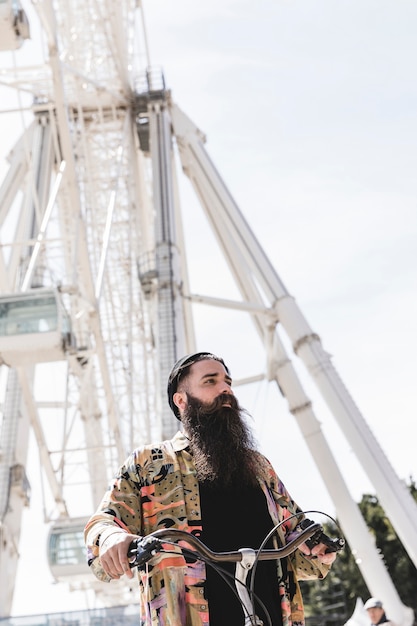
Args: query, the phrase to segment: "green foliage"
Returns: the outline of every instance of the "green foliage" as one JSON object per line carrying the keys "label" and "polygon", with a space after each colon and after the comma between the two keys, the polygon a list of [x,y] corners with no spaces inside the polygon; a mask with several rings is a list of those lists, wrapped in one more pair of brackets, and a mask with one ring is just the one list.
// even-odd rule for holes
{"label": "green foliage", "polygon": [[[342,626],[353,613],[357,597],[363,597],[367,595],[367,589],[348,544],[346,544],[345,548],[340,552],[329,573],[324,580],[310,581],[301,581],[301,585],[308,626]],[[324,531],[331,537],[341,536],[341,531],[333,524],[324,524]]]}
{"label": "green foliage", "polygon": [[[322,581],[307,581],[301,583],[307,618],[307,626],[313,626],[319,624],[323,626],[342,626],[352,614],[358,597],[365,601],[371,595],[363,579],[349,545],[347,543],[344,550],[340,553],[326,579]],[[375,537],[376,545],[382,556],[387,569],[403,603],[414,610],[417,618],[417,570],[409,557],[375,495],[365,494],[359,504],[361,512],[368,526]],[[325,524],[325,532],[331,537],[340,536],[340,532],[334,524]],[[417,485],[411,477],[408,489],[417,502]],[[341,588],[344,593],[343,598],[344,608],[341,607],[342,599]]]}
{"label": "green foliage", "polygon": [[[390,522],[386,516],[376,496],[372,495],[366,494],[359,505],[362,514],[369,527],[375,536],[376,544],[383,558],[385,564],[401,599],[404,604],[412,608],[417,616],[417,598],[416,594],[417,584],[417,571],[415,567],[402,544],[399,540]],[[417,488],[413,479],[410,479],[410,483],[408,487],[414,499],[417,501]]]}
{"label": "green foliage", "polygon": [[344,583],[338,576],[336,571],[332,569],[331,573],[324,580],[318,581],[303,581],[301,584],[306,613],[306,622],[308,626],[340,626],[345,623],[350,616],[348,612],[346,597],[346,591]]}

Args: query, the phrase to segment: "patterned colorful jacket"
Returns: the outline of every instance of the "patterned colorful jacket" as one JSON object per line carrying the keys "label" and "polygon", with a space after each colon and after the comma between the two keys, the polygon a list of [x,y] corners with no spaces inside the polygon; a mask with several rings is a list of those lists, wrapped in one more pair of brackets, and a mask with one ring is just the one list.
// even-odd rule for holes
{"label": "patterned colorful jacket", "polygon": [[[188,447],[188,440],[179,431],[172,440],[145,446],[134,451],[123,464],[95,514],[90,519],[85,529],[85,538],[88,554],[88,561],[94,574],[102,581],[111,581],[100,564],[99,547],[113,533],[123,531],[144,536],[160,528],[178,528],[199,536],[202,528],[198,484],[192,457]],[[186,563],[179,547],[176,553],[163,556],[162,552],[153,558],[146,571],[139,573],[141,616],[140,626],[209,626],[209,607],[204,595],[205,567],[203,562]],[[278,582],[281,577],[281,564],[277,561],[277,591],[280,595],[284,626],[304,626],[304,612],[298,580],[322,578],[328,573],[329,566],[304,556],[299,550],[287,558],[287,575],[285,580]],[[260,484],[265,495],[273,524],[284,521],[277,532],[277,545],[284,545],[286,536],[296,527],[297,519],[291,516],[299,510],[266,458],[260,455]],[[218,524],[228,524],[227,520],[220,516]]]}

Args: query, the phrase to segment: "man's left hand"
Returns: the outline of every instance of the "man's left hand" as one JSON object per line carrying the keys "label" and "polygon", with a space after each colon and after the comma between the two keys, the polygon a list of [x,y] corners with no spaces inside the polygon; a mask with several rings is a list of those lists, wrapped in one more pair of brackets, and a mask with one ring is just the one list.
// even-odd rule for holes
{"label": "man's left hand", "polygon": [[335,551],[327,552],[328,548],[324,543],[320,543],[316,545],[311,549],[304,543],[299,546],[299,550],[308,557],[313,558],[317,558],[320,562],[324,564],[331,565],[335,561],[337,554]]}

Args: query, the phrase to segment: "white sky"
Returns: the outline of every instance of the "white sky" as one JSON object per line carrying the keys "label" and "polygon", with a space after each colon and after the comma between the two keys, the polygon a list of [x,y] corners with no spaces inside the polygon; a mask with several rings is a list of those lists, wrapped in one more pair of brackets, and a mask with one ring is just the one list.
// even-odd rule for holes
{"label": "white sky", "polygon": [[[144,0],[152,65],[161,65],[175,101],[208,136],[207,149],[230,190],[284,282],[328,352],[332,353],[334,364],[400,478],[417,477],[417,458],[415,452],[417,320],[417,215],[416,204],[417,124],[416,38],[417,4],[409,0],[260,0],[255,3],[244,0]],[[237,390],[238,396],[254,417],[262,446],[296,500],[305,508],[318,508],[333,515],[333,506],[294,421],[273,387],[262,384],[253,389]],[[84,599],[52,585],[41,541],[29,544],[29,529],[39,525],[35,501],[32,514],[26,516],[22,559],[17,586],[14,614],[26,614],[84,608]],[[264,371],[264,355],[258,342],[232,323],[231,315],[203,309],[197,315],[198,349],[209,349],[223,356],[236,378]],[[316,411],[355,499],[373,489],[311,384],[306,380]],[[200,276],[205,273],[204,293],[234,298],[236,294],[220,259],[206,276],[204,262],[190,266],[192,292],[201,293]],[[185,186],[188,236],[196,232],[194,247],[209,238],[204,221],[193,213],[197,204]]]}

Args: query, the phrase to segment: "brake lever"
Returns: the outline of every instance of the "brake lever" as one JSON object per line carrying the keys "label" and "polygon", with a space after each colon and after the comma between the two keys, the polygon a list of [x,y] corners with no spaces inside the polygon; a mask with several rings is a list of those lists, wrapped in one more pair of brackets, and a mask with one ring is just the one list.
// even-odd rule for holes
{"label": "brake lever", "polygon": [[160,540],[151,536],[139,537],[131,542],[128,549],[128,557],[131,568],[136,567],[141,568],[157,553],[162,549],[162,544]]}
{"label": "brake lever", "polygon": [[[316,546],[321,543],[326,545],[326,549],[325,553],[338,552],[344,548],[345,544],[345,540],[342,538],[338,538],[332,539],[321,530],[318,530],[311,538],[305,541],[305,543],[310,550]],[[305,519],[300,522],[299,526],[303,529],[307,528],[314,523],[313,520]]]}

